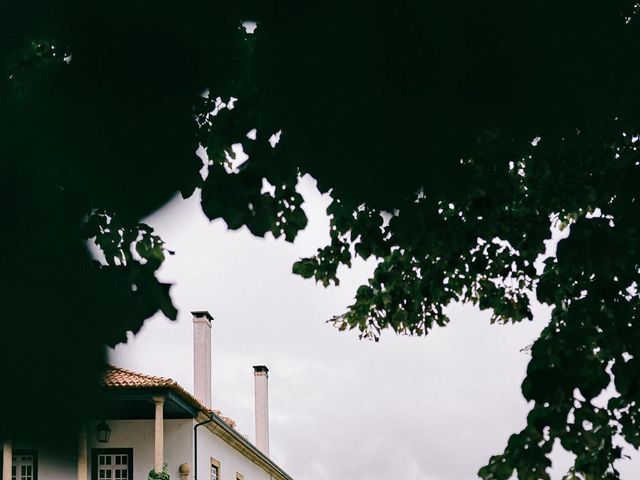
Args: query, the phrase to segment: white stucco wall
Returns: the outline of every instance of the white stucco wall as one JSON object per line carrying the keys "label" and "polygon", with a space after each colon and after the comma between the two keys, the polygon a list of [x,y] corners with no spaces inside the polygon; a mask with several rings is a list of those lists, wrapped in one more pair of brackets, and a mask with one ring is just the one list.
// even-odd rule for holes
{"label": "white stucco wall", "polygon": [[[92,449],[133,448],[133,480],[146,480],[154,462],[154,420],[106,420],[112,431],[109,444],[97,443],[94,432],[95,423],[89,424],[87,429],[88,435],[88,476],[90,480],[92,469]],[[236,472],[242,474],[245,480],[271,480],[269,474],[202,425],[198,430],[198,480],[209,480],[210,459],[213,458],[220,462],[219,480],[236,480]],[[191,419],[184,420],[164,420],[164,459],[172,480],[180,480],[178,467],[185,462],[192,466],[189,480],[193,480],[193,451],[193,427],[196,423]],[[29,445],[16,444],[13,449],[36,449],[38,458],[38,478],[42,480],[77,480],[77,456],[73,454],[64,455]]]}
{"label": "white stucco wall", "polygon": [[211,432],[204,426],[198,427],[198,480],[209,480],[210,458],[212,457],[220,462],[220,480],[236,480],[236,472],[242,474],[245,480],[270,480],[271,476],[268,473]]}
{"label": "white stucco wall", "polygon": [[37,470],[39,479],[48,480],[75,480],[77,477],[77,456],[74,454],[55,452],[48,449],[35,447],[27,444],[15,443],[12,450],[35,450],[37,457]]}
{"label": "white stucco wall", "polygon": [[[111,437],[108,444],[97,443],[95,436],[90,436],[88,440],[88,450],[89,476],[91,479],[91,449],[96,448],[133,448],[133,480],[146,480],[149,472],[154,467],[154,420],[106,420],[112,430]],[[171,479],[180,480],[178,469],[182,463],[192,464],[193,423],[191,419],[184,420],[164,420],[164,461],[167,465]],[[90,426],[89,432],[93,431],[94,425]]]}
{"label": "white stucco wall", "polygon": [[61,456],[57,452],[53,452],[39,448],[38,453],[38,478],[45,480],[64,480],[75,479],[77,476],[77,455]]}

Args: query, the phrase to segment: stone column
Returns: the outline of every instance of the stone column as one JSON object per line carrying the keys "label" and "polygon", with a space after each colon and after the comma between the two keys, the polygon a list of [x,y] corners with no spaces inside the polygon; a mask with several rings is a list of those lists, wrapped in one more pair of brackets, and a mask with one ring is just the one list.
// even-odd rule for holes
{"label": "stone column", "polygon": [[153,397],[153,401],[155,402],[155,417],[154,440],[154,471],[157,473],[162,473],[164,462],[164,446],[163,423],[163,415],[164,397]]}
{"label": "stone column", "polygon": [[77,467],[77,480],[88,480],[87,446],[87,431],[84,425],[79,432],[78,452]]}
{"label": "stone column", "polygon": [[11,480],[12,460],[12,444],[10,440],[5,440],[3,444],[3,459],[2,476],[2,480]]}

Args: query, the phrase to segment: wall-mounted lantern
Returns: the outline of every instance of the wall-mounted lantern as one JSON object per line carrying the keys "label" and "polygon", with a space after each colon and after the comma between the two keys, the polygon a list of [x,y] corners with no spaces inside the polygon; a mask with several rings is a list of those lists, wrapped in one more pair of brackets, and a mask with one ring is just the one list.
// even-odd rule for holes
{"label": "wall-mounted lantern", "polygon": [[107,423],[104,420],[97,425],[96,424],[95,430],[97,442],[102,443],[108,443],[110,438],[111,433],[111,429]]}

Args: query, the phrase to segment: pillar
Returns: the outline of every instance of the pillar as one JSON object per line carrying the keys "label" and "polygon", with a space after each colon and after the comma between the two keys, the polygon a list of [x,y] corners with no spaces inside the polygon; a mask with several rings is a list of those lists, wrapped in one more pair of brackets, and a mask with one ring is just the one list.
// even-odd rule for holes
{"label": "pillar", "polygon": [[87,446],[87,434],[86,427],[83,426],[79,432],[77,468],[77,480],[88,480]]}
{"label": "pillar", "polygon": [[11,480],[12,460],[12,444],[10,440],[5,440],[3,443],[3,453],[2,480]]}
{"label": "pillar", "polygon": [[155,402],[155,415],[154,438],[154,472],[159,473],[163,472],[164,458],[164,446],[163,423],[163,415],[164,397],[153,397],[153,401]]}

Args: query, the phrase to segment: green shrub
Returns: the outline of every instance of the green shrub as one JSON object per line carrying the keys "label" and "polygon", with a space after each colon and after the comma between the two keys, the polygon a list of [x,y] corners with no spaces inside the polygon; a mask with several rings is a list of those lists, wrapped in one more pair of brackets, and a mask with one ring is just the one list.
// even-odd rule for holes
{"label": "green shrub", "polygon": [[156,473],[154,469],[150,470],[149,474],[148,475],[148,480],[170,480],[170,476],[168,472],[167,466],[166,462],[163,466],[163,468],[162,472],[158,473]]}

